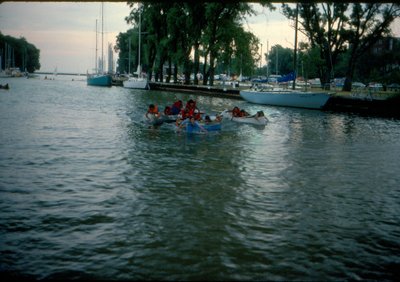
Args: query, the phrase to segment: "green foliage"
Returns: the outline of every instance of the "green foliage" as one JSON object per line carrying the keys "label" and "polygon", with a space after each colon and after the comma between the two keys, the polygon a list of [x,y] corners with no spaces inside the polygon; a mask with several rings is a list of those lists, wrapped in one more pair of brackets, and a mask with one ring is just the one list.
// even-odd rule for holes
{"label": "green foliage", "polygon": [[293,67],[294,53],[293,49],[287,48],[282,47],[281,45],[276,45],[271,47],[271,50],[269,54],[269,66],[270,74],[274,74],[283,75],[287,74],[293,71]]}
{"label": "green foliage", "polygon": [[[138,60],[136,51],[138,47],[137,25],[140,14],[142,18],[142,65],[150,77],[154,74],[156,80],[163,80],[166,72],[169,80],[177,81],[178,74],[184,74],[185,83],[189,83],[190,75],[201,72],[203,76],[203,83],[213,84],[213,76],[220,73],[252,75],[260,60],[259,49],[260,41],[254,34],[245,31],[242,26],[242,20],[247,16],[255,14],[248,3],[244,2],[172,2],[168,3],[146,2],[140,5],[136,2],[128,2],[132,9],[126,18],[127,22],[136,25],[132,29],[118,35],[116,49],[120,55],[118,62],[120,72],[128,71],[128,39],[131,38],[132,55],[131,60],[131,70],[135,68]],[[334,77],[347,77],[350,81],[354,76],[358,79],[367,75],[365,68],[358,65],[374,43],[388,33],[390,24],[398,14],[399,4],[363,3],[320,2],[298,3],[299,19],[299,31],[306,35],[309,41],[299,44],[298,57],[296,69],[298,74],[309,78],[319,77],[323,83],[327,83]],[[287,74],[293,70],[293,50],[274,45],[269,55],[269,73]],[[283,11],[288,18],[295,19],[296,10],[284,4]],[[377,67],[380,62],[390,60],[386,57],[375,60],[370,59],[371,68]],[[262,1],[259,3],[271,10],[275,9],[269,1]],[[276,65],[275,55],[280,56]],[[195,84],[199,83],[195,75]]]}
{"label": "green foliage", "polygon": [[[351,91],[351,82],[355,73],[362,74],[364,66],[358,66],[360,58],[370,50],[378,40],[389,34],[390,30],[389,27],[395,18],[400,16],[400,8],[399,4],[391,3],[344,3],[339,2],[315,3],[298,3],[299,10],[300,32],[304,33],[309,40],[311,49],[318,50],[320,59],[317,63],[318,69],[322,83],[327,83],[335,76],[345,76],[346,80],[344,90]],[[296,10],[285,3],[283,7],[284,14],[290,19],[295,19]]]}
{"label": "green foliage", "polygon": [[[213,78],[216,68],[233,73],[239,73],[241,69],[245,73],[251,74],[256,64],[259,41],[253,34],[244,31],[240,21],[247,15],[251,15],[255,13],[247,3],[239,2],[198,2],[194,3],[184,2],[158,3],[146,2],[139,6],[134,2],[128,2],[132,10],[126,19],[127,23],[138,23],[139,13],[142,17],[142,34],[146,34],[142,39],[143,61],[147,66],[147,71],[150,76],[154,73],[156,80],[163,80],[164,64],[169,65],[168,70],[174,69],[174,78],[176,82],[178,73],[184,73],[186,83],[188,83],[191,73],[203,72],[203,83],[213,83]],[[127,34],[120,33],[117,38],[116,51],[119,51],[118,71],[123,72],[127,70]],[[271,5],[267,3],[263,4],[272,9]],[[172,73],[168,71],[168,79]],[[136,43],[132,39],[132,46]],[[201,57],[204,62],[200,63]]]}
{"label": "green foliage", "polygon": [[[15,38],[10,36],[4,35],[0,31],[0,49],[2,58],[2,64],[0,68],[3,69],[11,67],[19,67],[21,71],[27,71],[32,73],[36,70],[40,69],[40,51],[34,45],[30,43],[23,37],[19,38]],[[10,53],[9,58],[6,58],[6,48],[8,48]]]}

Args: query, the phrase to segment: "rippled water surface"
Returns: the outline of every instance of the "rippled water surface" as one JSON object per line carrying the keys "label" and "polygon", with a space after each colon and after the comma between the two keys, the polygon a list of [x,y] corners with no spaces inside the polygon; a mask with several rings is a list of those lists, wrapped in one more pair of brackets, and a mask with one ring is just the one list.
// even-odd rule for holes
{"label": "rippled water surface", "polygon": [[[83,278],[115,280],[322,280],[355,279],[393,280],[400,275],[400,121],[309,110],[282,108],[250,104],[243,101],[177,93],[131,90],[120,87],[104,88],[88,87],[82,77],[57,76],[56,80],[32,79],[0,79],[1,84],[8,82],[12,89],[0,92],[0,274],[36,278]],[[164,106],[178,99],[196,99],[199,107],[210,114],[238,105],[253,113],[263,109],[270,122],[262,128],[225,121],[221,133],[190,135],[175,132],[171,125],[165,124],[157,129],[148,128],[142,117],[149,102]]]}

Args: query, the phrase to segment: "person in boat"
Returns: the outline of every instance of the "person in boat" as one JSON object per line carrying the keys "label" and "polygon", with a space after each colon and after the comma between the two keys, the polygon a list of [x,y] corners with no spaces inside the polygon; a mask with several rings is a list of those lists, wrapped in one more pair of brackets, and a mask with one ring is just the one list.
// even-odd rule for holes
{"label": "person in boat", "polygon": [[255,118],[265,117],[263,116],[265,116],[263,111],[258,111],[255,116]]}
{"label": "person in boat", "polygon": [[213,122],[212,121],[209,115],[206,115],[204,119],[205,124],[209,124]]}
{"label": "person in boat", "polygon": [[184,108],[182,108],[179,114],[179,118],[182,120],[184,120],[189,117],[189,115],[186,109]]}
{"label": "person in boat", "polygon": [[251,115],[243,109],[241,110],[240,111],[238,117],[245,117]]}
{"label": "person in boat", "polygon": [[151,104],[150,104],[147,111],[145,115],[147,119],[151,119],[149,118],[149,114],[153,115],[158,118],[160,117],[160,113],[159,113],[157,105]]}
{"label": "person in boat", "polygon": [[208,115],[206,115],[204,119],[204,123],[207,124],[218,123],[222,121],[222,116],[217,114],[215,118],[215,120],[211,120],[210,116]]}
{"label": "person in boat", "polygon": [[202,119],[201,114],[201,112],[197,109],[195,109],[194,114],[195,121],[196,120],[198,121]]}
{"label": "person in boat", "polygon": [[231,113],[232,111],[232,117],[239,117],[240,115],[240,108],[236,106],[232,109]]}
{"label": "person in boat", "polygon": [[164,109],[164,115],[172,115],[172,111],[170,106],[166,106]]}
{"label": "person in boat", "polygon": [[223,116],[218,114],[217,113],[215,121],[220,122],[222,121]]}
{"label": "person in boat", "polygon": [[197,107],[196,106],[196,102],[194,100],[190,99],[187,103],[185,107],[185,110],[189,116],[195,116],[195,111],[197,110],[199,112]]}
{"label": "person in boat", "polygon": [[190,117],[181,122],[178,127],[178,131],[184,127],[186,127],[186,130],[188,133],[200,131],[207,132],[207,130],[196,121],[194,116],[190,116]]}
{"label": "person in boat", "polygon": [[174,102],[171,108],[171,114],[174,115],[178,115],[181,111],[183,107],[183,102],[180,100],[176,100],[178,101]]}

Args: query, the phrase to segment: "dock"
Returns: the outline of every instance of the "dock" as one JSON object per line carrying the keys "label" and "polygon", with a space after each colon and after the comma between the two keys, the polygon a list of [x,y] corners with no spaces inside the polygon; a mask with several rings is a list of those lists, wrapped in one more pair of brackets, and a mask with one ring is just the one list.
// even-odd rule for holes
{"label": "dock", "polygon": [[[349,93],[339,91],[335,91],[329,99],[326,105],[321,110],[329,112],[337,112],[354,113],[369,116],[376,116],[392,118],[400,118],[400,93],[396,92],[376,92],[372,94],[365,91],[366,95],[360,95],[360,91],[356,91]],[[169,83],[150,82],[150,89],[155,90],[181,92],[209,96],[241,100],[240,91],[243,87],[234,87],[230,85],[205,86],[201,85],[188,85]],[[314,91],[319,91],[316,88]]]}

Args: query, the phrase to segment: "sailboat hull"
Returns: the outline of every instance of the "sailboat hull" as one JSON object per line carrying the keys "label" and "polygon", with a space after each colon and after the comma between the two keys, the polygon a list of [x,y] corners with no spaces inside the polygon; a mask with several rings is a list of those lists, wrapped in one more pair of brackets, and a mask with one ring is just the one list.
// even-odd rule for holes
{"label": "sailboat hull", "polygon": [[87,78],[87,85],[94,86],[98,86],[111,87],[112,83],[112,77],[109,75],[88,75]]}
{"label": "sailboat hull", "polygon": [[281,90],[259,91],[250,90],[246,91],[240,91],[240,96],[247,101],[252,103],[269,105],[278,106],[293,107],[313,109],[321,109],[327,102],[330,96],[330,94],[323,92],[309,92],[290,90]]}
{"label": "sailboat hull", "polygon": [[148,83],[147,79],[143,78],[130,78],[122,83],[125,88],[140,89],[148,89]]}

